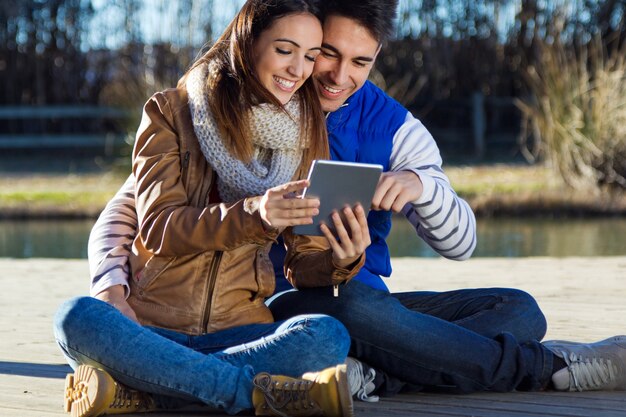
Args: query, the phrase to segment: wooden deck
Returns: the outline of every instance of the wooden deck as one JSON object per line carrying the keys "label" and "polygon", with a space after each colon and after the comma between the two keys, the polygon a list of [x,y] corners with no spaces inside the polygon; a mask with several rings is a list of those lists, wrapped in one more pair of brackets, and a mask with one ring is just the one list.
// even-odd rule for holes
{"label": "wooden deck", "polygon": [[[626,257],[611,258],[521,259],[476,259],[463,263],[438,260],[394,259],[395,279],[389,283],[394,290],[400,291],[421,288],[440,290],[464,287],[509,286],[521,288],[534,294],[546,313],[550,326],[547,338],[565,338],[583,341],[590,341],[626,332]],[[43,417],[64,415],[61,404],[64,375],[69,370],[55,344],[51,332],[52,315],[61,300],[87,292],[87,265],[85,261],[44,260],[16,260],[0,259],[3,289],[0,293],[0,417]],[[532,416],[626,417],[626,392],[559,393],[555,392],[521,393],[481,393],[468,395],[414,394],[381,399],[379,403],[355,403],[356,416],[396,417],[411,416],[483,416],[487,417]],[[153,413],[149,416],[182,416],[223,415],[197,409],[170,413]]]}

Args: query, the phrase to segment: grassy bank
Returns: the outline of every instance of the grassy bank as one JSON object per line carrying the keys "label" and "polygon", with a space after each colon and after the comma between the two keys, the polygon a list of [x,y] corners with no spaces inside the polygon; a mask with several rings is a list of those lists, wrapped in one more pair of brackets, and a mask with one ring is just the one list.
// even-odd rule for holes
{"label": "grassy bank", "polygon": [[57,174],[51,175],[36,174],[22,175],[3,174],[0,178],[0,217],[7,218],[95,218],[104,207],[106,203],[123,183],[126,175],[111,173],[105,174],[61,175]]}
{"label": "grassy bank", "polygon": [[616,195],[592,191],[577,191],[569,188],[556,178],[551,170],[543,166],[495,164],[482,166],[448,167],[446,171],[456,191],[467,200],[478,217],[513,215],[540,216],[593,216],[626,215],[626,194],[622,192]]}
{"label": "grassy bank", "polygon": [[[468,201],[478,216],[517,215],[572,215],[576,216],[591,215],[626,215],[626,195],[613,196],[583,192],[574,192],[555,180],[548,169],[539,166],[509,165],[502,164],[481,166],[448,166],[446,171],[456,191]],[[95,218],[126,178],[125,174],[112,172],[104,174],[64,175],[44,175],[40,174],[22,175],[3,174],[0,178],[0,218]]]}

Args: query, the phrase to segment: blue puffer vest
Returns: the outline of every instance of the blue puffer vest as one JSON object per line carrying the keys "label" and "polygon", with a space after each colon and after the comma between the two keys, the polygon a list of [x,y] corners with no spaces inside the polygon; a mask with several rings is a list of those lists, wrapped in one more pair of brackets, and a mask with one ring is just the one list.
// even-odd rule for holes
{"label": "blue puffer vest", "polygon": [[[374,163],[382,165],[385,171],[389,170],[394,135],[403,124],[407,115],[407,110],[368,80],[362,88],[353,95],[337,110],[327,115],[327,126],[332,159],[351,162]],[[364,266],[355,278],[375,288],[388,290],[380,276],[388,277],[391,273],[390,257],[386,239],[391,229],[391,211],[372,211],[367,215],[372,244],[366,249],[366,261]],[[290,288],[290,284],[284,279],[283,268],[284,251],[282,245],[274,245],[271,255],[277,277],[276,292]]]}

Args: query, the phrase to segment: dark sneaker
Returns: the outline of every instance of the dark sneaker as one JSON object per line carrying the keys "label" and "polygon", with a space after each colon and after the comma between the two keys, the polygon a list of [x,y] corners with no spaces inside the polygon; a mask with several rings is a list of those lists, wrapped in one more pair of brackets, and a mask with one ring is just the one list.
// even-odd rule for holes
{"label": "dark sneaker", "polygon": [[353,405],[347,380],[346,365],[339,365],[319,372],[313,372],[304,374],[301,379],[263,373],[256,375],[254,379],[253,402],[256,416],[291,416],[295,417],[308,416],[353,417]]}
{"label": "dark sneaker", "polygon": [[552,377],[552,381],[556,390],[563,391],[617,390],[626,390],[626,336],[616,336],[594,343],[579,343],[564,341],[547,341],[542,344],[565,361],[568,366],[556,372]]}
{"label": "dark sneaker", "polygon": [[106,371],[87,365],[80,365],[73,374],[67,374],[65,385],[65,401],[64,405],[65,411],[70,413],[72,417],[93,417],[105,414],[120,414],[152,411],[156,409],[151,395],[130,389],[118,383]]}
{"label": "dark sneaker", "polygon": [[369,396],[376,389],[374,382],[376,375],[376,371],[372,368],[364,363],[352,357],[348,357],[346,360],[348,380],[350,388],[351,395],[356,399],[367,402],[379,402],[379,397],[374,395]]}

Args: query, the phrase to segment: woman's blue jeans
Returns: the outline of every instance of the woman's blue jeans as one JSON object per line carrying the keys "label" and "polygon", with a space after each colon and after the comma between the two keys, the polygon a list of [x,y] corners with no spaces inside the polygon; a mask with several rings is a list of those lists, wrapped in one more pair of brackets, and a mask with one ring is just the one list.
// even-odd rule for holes
{"label": "woman's blue jeans", "polygon": [[252,380],[255,374],[262,372],[298,377],[309,371],[316,371],[345,362],[350,343],[348,333],[343,325],[331,317],[320,315],[297,316],[281,322],[241,326],[210,334],[195,336],[152,327],[143,327],[122,315],[117,309],[102,301],[89,297],[78,297],[63,303],[55,316],[54,329],[56,340],[71,366],[75,368],[81,364],[90,364],[104,369],[116,380],[132,388],[153,394],[160,408],[174,408],[196,403],[202,403],[232,414],[252,408]]}
{"label": "woman's blue jeans", "polygon": [[539,343],[546,331],[546,321],[534,299],[524,291],[502,288],[472,289],[444,292],[416,292],[392,294],[372,288],[358,281],[351,281],[341,287],[338,298],[332,297],[332,288],[307,289],[282,293],[270,302],[270,307],[275,318],[281,320],[299,314],[325,314],[336,318],[346,326],[352,339],[350,354],[395,379],[422,388],[460,392],[486,391],[537,390],[546,386],[551,375],[553,355]]}

